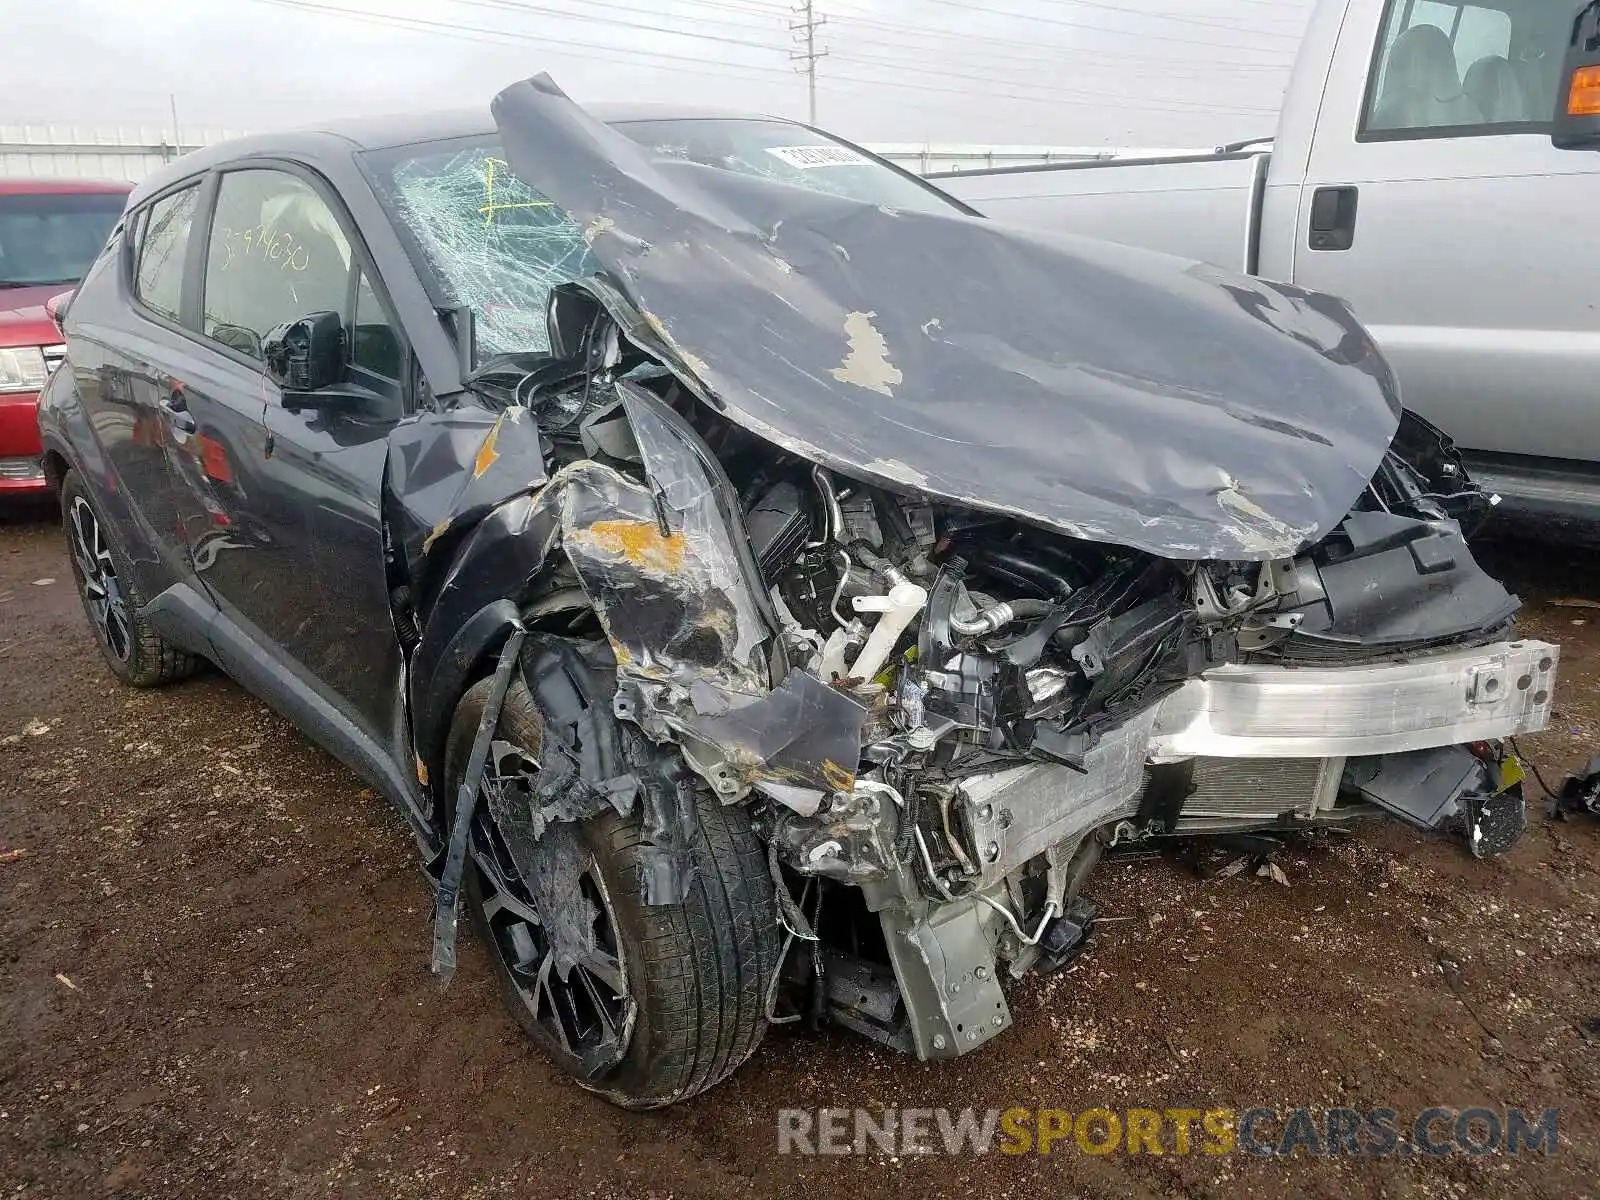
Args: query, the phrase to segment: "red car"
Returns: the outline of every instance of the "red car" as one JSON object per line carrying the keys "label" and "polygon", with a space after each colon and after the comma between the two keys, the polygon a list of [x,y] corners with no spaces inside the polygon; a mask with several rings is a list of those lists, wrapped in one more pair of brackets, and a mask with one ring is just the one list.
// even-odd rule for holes
{"label": "red car", "polygon": [[45,303],[73,288],[99,252],[122,211],[131,184],[82,180],[0,179],[0,499],[45,492],[48,486],[40,461],[41,447],[36,422],[37,395],[63,353],[60,334]]}

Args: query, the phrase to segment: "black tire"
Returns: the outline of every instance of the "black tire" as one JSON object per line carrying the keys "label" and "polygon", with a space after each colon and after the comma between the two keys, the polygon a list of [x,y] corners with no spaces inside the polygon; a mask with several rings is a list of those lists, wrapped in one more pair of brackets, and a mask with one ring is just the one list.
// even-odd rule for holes
{"label": "black tire", "polygon": [[[651,906],[643,901],[648,845],[639,800],[626,818],[608,809],[581,822],[575,842],[599,876],[610,912],[600,911],[602,923],[614,918],[614,943],[626,972],[626,990],[633,1003],[631,1033],[620,1061],[597,1076],[576,1069],[539,1016],[536,989],[532,997],[513,968],[504,934],[491,927],[485,900],[496,886],[481,865],[482,815],[488,805],[480,798],[465,889],[474,926],[489,951],[507,1003],[523,1027],[580,1085],[625,1108],[646,1109],[665,1106],[698,1094],[723,1081],[756,1050],[766,1029],[765,992],[780,955],[775,895],[764,850],[743,807],[721,807],[695,779],[692,809],[695,825],[689,847],[695,873],[682,904]],[[445,745],[445,777],[452,797],[459,786],[491,683],[485,679],[463,695]],[[513,678],[495,735],[537,756],[543,744],[545,724],[533,695],[521,679]],[[653,761],[658,779],[683,779],[689,774],[674,750],[653,746],[636,728],[613,718],[606,714],[633,763]]]}
{"label": "black tire", "polygon": [[194,673],[199,659],[169,644],[139,612],[146,600],[135,584],[128,559],[95,505],[76,470],[69,470],[62,480],[60,495],[62,518],[74,579],[98,646],[110,669],[122,682],[137,687],[155,687],[180,680]]}

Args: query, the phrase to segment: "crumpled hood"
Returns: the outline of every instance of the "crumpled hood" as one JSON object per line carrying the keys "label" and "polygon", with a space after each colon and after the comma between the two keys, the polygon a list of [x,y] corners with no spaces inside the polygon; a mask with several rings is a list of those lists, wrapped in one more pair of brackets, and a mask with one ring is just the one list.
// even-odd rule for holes
{"label": "crumpled hood", "polygon": [[1338,524],[1380,463],[1398,424],[1399,404],[1391,373],[1342,300],[1230,274],[1209,266],[1080,238],[1046,235],[967,216],[898,211],[690,163],[666,162],[589,115],[542,75],[503,90],[492,107],[515,173],[573,214],[633,315],[724,416],[773,443],[860,479],[1029,520],[1072,536],[1124,545],[1176,559],[1262,560],[1285,557]]}

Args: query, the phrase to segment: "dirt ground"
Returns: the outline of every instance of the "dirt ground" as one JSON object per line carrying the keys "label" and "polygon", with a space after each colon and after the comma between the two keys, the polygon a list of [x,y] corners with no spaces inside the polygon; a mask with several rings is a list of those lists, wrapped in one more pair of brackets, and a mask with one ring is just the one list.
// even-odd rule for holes
{"label": "dirt ground", "polygon": [[[776,1032],[730,1084],[660,1115],[627,1115],[563,1083],[503,1013],[481,947],[467,943],[456,983],[442,992],[427,971],[429,891],[400,820],[374,795],[246,693],[215,673],[159,693],[118,687],[95,654],[51,513],[23,513],[0,525],[0,1197],[794,1196],[1181,1196],[1573,1197],[1600,1193],[1600,822],[1552,823],[1539,808],[1529,834],[1505,861],[1478,865],[1458,847],[1386,823],[1284,855],[1288,887],[1247,873],[1205,883],[1177,862],[1159,859],[1104,866],[1089,887],[1109,919],[1075,969],[1014,989],[1014,1029],[954,1065],[921,1066],[845,1033]],[[1047,1157],[801,1158],[776,1154],[776,1110],[785,1107],[1391,1107],[1408,1116],[1436,1103],[1561,1109],[1556,1155],[1415,1160],[1086,1156],[1068,1147]],[[1600,565],[1600,543],[1548,525],[1504,529],[1482,554],[1527,597],[1525,630],[1564,645],[1555,723],[1522,746],[1553,784],[1600,746],[1600,603]]]}

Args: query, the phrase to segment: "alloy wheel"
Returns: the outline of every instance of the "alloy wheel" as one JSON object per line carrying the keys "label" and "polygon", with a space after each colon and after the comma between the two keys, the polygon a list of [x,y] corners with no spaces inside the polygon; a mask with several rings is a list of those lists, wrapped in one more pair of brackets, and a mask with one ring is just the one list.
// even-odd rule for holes
{"label": "alloy wheel", "polygon": [[555,819],[536,832],[525,816],[532,811],[527,784],[538,768],[524,752],[496,741],[473,820],[471,854],[482,896],[482,915],[517,998],[549,1052],[582,1079],[598,1079],[620,1063],[626,1053],[637,1014],[618,937],[617,916],[605,882],[576,822]]}
{"label": "alloy wheel", "polygon": [[118,578],[114,561],[100,523],[83,496],[74,496],[70,507],[71,551],[85,606],[96,635],[119,662],[127,663],[132,655],[134,641],[127,599]]}

